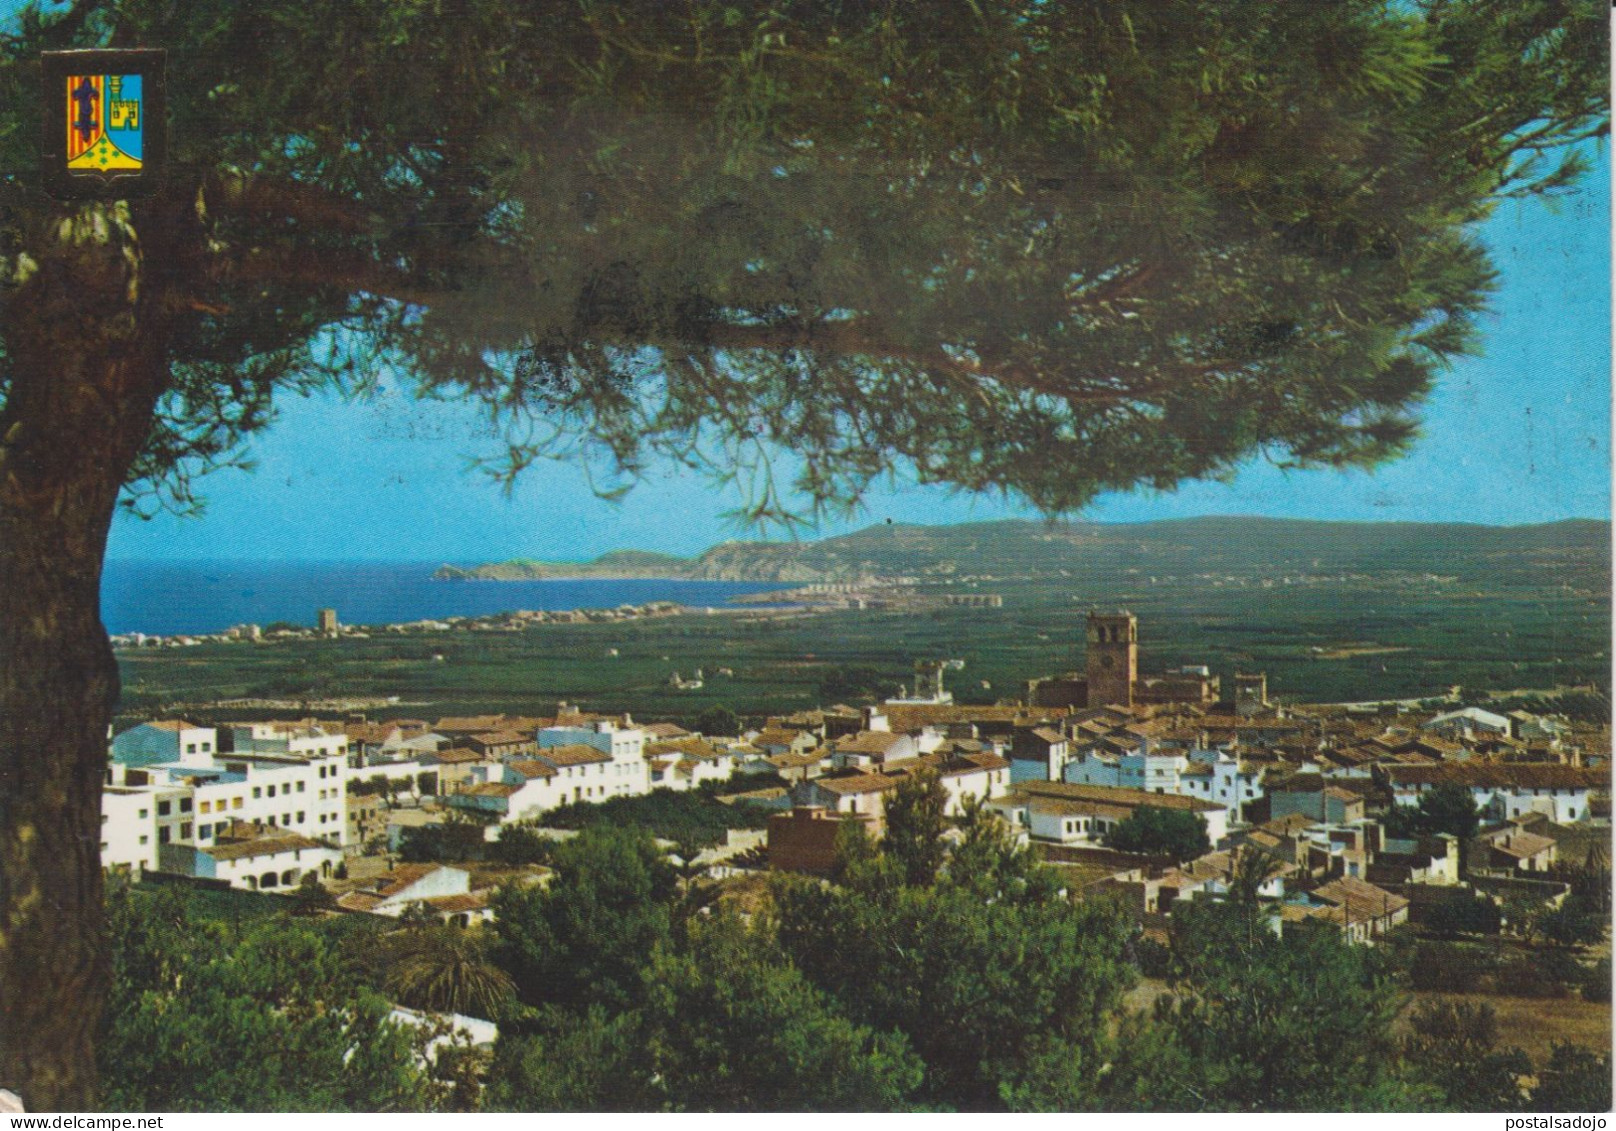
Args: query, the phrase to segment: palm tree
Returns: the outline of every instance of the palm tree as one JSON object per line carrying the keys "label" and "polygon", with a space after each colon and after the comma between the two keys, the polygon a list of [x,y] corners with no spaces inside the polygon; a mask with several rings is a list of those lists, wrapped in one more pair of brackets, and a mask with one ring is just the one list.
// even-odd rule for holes
{"label": "palm tree", "polygon": [[515,995],[515,986],[507,974],[491,961],[483,935],[476,931],[436,924],[394,932],[385,941],[382,956],[384,965],[382,981],[384,990],[401,1004],[425,1010],[495,1017]]}

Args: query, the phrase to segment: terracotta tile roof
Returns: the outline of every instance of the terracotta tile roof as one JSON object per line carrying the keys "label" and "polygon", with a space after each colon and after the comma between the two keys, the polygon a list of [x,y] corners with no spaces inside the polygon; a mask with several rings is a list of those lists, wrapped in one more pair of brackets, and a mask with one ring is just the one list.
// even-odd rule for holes
{"label": "terracotta tile roof", "polygon": [[1036,723],[1065,717],[1069,712],[1064,708],[1041,708],[1031,709],[1015,706],[918,705],[889,705],[885,710],[891,730],[909,734],[926,726],[948,723],[1013,723],[1018,722]]}
{"label": "terracotta tile roof", "polygon": [[769,756],[763,759],[769,764],[777,769],[799,768],[816,765],[825,760],[826,755],[818,751],[806,751],[799,753],[785,753]]}
{"label": "terracotta tile roof", "polygon": [[1309,828],[1319,822],[1304,815],[1292,813],[1282,817],[1273,819],[1257,827],[1274,835],[1283,837],[1294,838],[1296,834]]}
{"label": "terracotta tile roof", "polygon": [[1387,777],[1395,785],[1434,785],[1448,783],[1491,789],[1592,788],[1609,782],[1608,775],[1598,771],[1557,764],[1533,763],[1491,763],[1469,761],[1427,765],[1394,765],[1386,768]]}
{"label": "terracotta tile roof", "polygon": [[379,905],[384,901],[382,897],[372,892],[360,891],[351,891],[338,896],[336,900],[337,905],[345,910],[356,912],[369,912]]}
{"label": "terracotta tile roof", "polygon": [[1525,832],[1521,832],[1491,843],[1492,848],[1507,855],[1523,859],[1535,856],[1556,846],[1558,842],[1546,836]]}
{"label": "terracotta tile roof", "polygon": [[1012,795],[991,800],[990,806],[1006,809],[1025,807],[1032,811],[1059,816],[1096,816],[1125,821],[1134,812],[1133,807],[1110,804],[1092,800]]}
{"label": "terracotta tile roof", "polygon": [[467,735],[466,739],[480,742],[486,745],[504,745],[530,743],[534,741],[531,737],[515,731],[504,730],[478,733]]}
{"label": "terracotta tile roof", "polygon": [[1392,914],[1410,905],[1407,899],[1359,879],[1348,877],[1342,877],[1314,889],[1311,894],[1314,898],[1334,905],[1342,909],[1349,923],[1362,922]]}
{"label": "terracotta tile roof", "polygon": [[687,736],[647,744],[644,752],[647,757],[680,756],[706,761],[716,760],[721,756],[719,751],[704,739]]}
{"label": "terracotta tile roof", "polygon": [[442,865],[432,864],[403,864],[379,877],[374,889],[375,893],[384,899],[392,897],[440,869]]}
{"label": "terracotta tile roof", "polygon": [[547,763],[534,760],[523,760],[508,763],[508,768],[528,779],[549,778],[556,776],[557,772],[556,768]]}
{"label": "terracotta tile roof", "polygon": [[889,732],[865,731],[847,738],[837,739],[834,744],[834,748],[837,753],[866,754],[884,754],[905,739],[905,735]]}
{"label": "terracotta tile roof", "polygon": [[887,791],[896,787],[899,782],[894,778],[884,774],[868,773],[833,777],[822,777],[814,781],[820,788],[838,795],[852,795]]}
{"label": "terracotta tile roof", "polygon": [[1061,782],[1029,782],[1021,782],[1012,787],[1012,793],[1072,800],[1087,800],[1128,807],[1152,806],[1167,809],[1182,809],[1197,812],[1208,812],[1222,810],[1226,807],[1202,799],[1172,794],[1161,794],[1129,788],[1085,785]]}
{"label": "terracotta tile roof", "polygon": [[496,782],[479,784],[465,791],[465,794],[471,796],[509,798],[519,791],[520,787],[513,784]]}
{"label": "terracotta tile roof", "polygon": [[642,728],[648,736],[659,739],[672,739],[685,737],[693,733],[676,724],[663,722],[650,724]]}
{"label": "terracotta tile roof", "polygon": [[191,729],[202,729],[187,721],[175,719],[177,720],[154,720],[143,724],[157,730],[176,733],[182,730]]}
{"label": "terracotta tile roof", "polygon": [[488,758],[485,754],[462,747],[451,747],[434,752],[431,756],[439,762],[449,764],[461,764],[481,762]]}
{"label": "terracotta tile roof", "polygon": [[583,744],[568,744],[559,746],[543,748],[538,751],[536,757],[557,766],[569,766],[611,762],[611,755],[594,747]]}
{"label": "terracotta tile roof", "polygon": [[231,860],[274,855],[308,849],[329,849],[329,846],[311,838],[296,835],[269,837],[199,848],[198,851],[217,860]]}
{"label": "terracotta tile roof", "polygon": [[447,914],[480,910],[488,907],[488,890],[428,898],[423,901],[428,907],[437,912]]}

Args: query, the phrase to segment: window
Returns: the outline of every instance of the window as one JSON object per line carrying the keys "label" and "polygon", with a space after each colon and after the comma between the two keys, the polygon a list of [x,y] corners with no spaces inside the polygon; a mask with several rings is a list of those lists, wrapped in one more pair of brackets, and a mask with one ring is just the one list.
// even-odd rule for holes
{"label": "window", "polygon": [[304,810],[297,813],[297,823],[304,823],[306,819]]}
{"label": "window", "polygon": [[198,827],[197,834],[199,839],[205,840],[211,838],[213,826],[210,824],[203,824]]}
{"label": "window", "polygon": [[148,836],[143,834],[139,838],[139,844],[143,846],[148,845]]}
{"label": "window", "polygon": [[182,813],[192,812],[193,807],[192,799],[188,797],[180,799],[179,808]]}
{"label": "window", "polygon": [[240,809],[243,807],[244,801],[243,797],[238,796],[233,799],[232,804],[232,809]]}
{"label": "window", "polygon": [[207,800],[203,800],[199,802],[198,810],[201,814],[207,814],[211,812],[211,801]]}
{"label": "window", "polygon": [[276,797],[276,786],[271,785],[267,787],[267,796],[271,798]]}
{"label": "window", "polygon": [[263,795],[262,787],[255,786],[253,788],[252,795],[254,799],[260,799]]}
{"label": "window", "polygon": [[149,814],[149,810],[145,808],[141,808],[138,812],[138,818],[143,820],[148,818]]}
{"label": "window", "polygon": [[158,829],[158,836],[159,844],[166,844],[170,843],[170,834],[171,830],[167,827],[163,827]]}
{"label": "window", "polygon": [[291,825],[291,813],[282,814],[282,825]]}
{"label": "window", "polygon": [[190,822],[181,823],[179,836],[183,839],[190,839],[192,834],[192,826]]}
{"label": "window", "polygon": [[157,803],[157,811],[159,816],[166,816],[170,814],[171,808],[171,803],[165,799]]}
{"label": "window", "polygon": [[195,754],[197,751],[197,747],[195,743],[190,743],[186,745],[186,753],[191,754]]}
{"label": "window", "polygon": [[211,752],[212,744],[208,742],[204,742],[200,744],[202,753],[207,753]]}
{"label": "window", "polygon": [[306,783],[300,779],[296,784],[296,791],[300,793],[305,792]]}

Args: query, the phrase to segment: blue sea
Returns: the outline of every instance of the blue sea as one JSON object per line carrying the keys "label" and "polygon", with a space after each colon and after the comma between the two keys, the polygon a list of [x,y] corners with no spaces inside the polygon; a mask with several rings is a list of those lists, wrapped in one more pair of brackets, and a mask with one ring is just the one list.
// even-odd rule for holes
{"label": "blue sea", "polygon": [[313,627],[317,608],[335,608],[341,624],[374,625],[458,616],[476,616],[515,610],[606,608],[666,600],[696,607],[725,605],[731,597],[785,588],[779,584],[654,580],[438,581],[431,576],[440,563],[204,562],[168,563],[108,561],[103,574],[102,617],[110,634],[139,632],[158,635],[217,632],[238,624],[282,621]]}

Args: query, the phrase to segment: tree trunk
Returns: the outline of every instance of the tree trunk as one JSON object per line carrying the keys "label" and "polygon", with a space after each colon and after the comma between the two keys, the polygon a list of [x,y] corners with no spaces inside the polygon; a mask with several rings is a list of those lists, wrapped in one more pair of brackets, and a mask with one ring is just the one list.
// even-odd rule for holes
{"label": "tree trunk", "polygon": [[120,489],[147,436],[166,375],[156,304],[141,292],[141,255],[126,205],[96,204],[57,214],[28,241],[30,256],[13,269],[2,324],[10,384],[0,416],[0,1086],[19,1092],[29,1111],[85,1110],[94,1106],[94,1038],[109,977],[103,930],[100,803],[110,724],[118,691],[117,669],[99,614],[100,574],[107,536]]}

